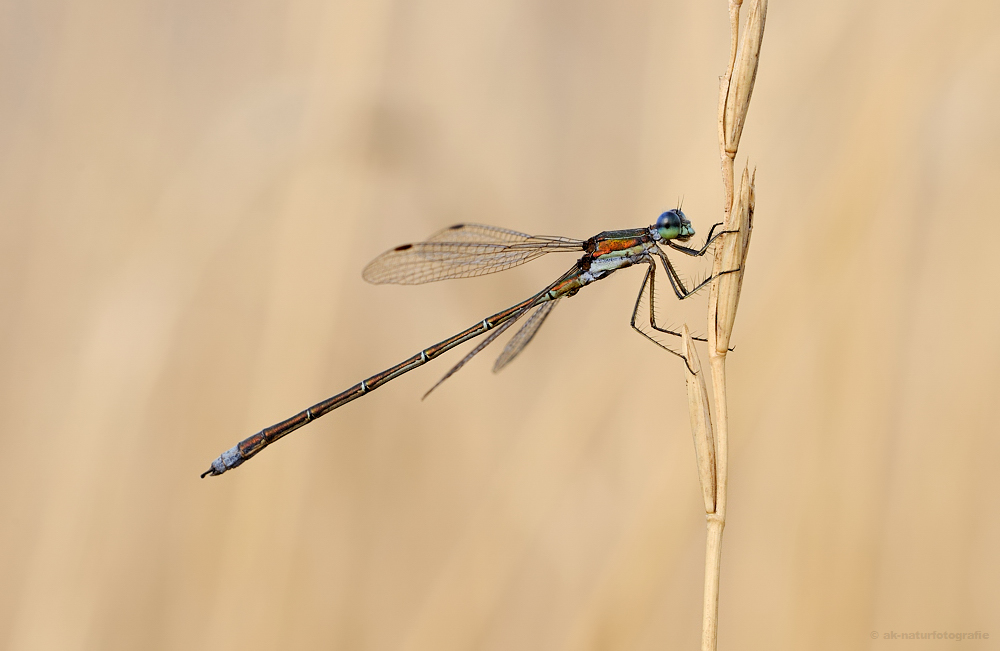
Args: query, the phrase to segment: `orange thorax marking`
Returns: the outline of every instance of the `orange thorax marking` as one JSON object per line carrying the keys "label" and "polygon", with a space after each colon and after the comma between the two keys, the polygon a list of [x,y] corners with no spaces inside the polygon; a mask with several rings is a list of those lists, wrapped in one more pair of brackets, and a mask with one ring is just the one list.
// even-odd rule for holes
{"label": "orange thorax marking", "polygon": [[617,238],[598,241],[593,254],[596,257],[612,254],[621,251],[641,247],[644,241],[639,237],[633,237],[629,238]]}

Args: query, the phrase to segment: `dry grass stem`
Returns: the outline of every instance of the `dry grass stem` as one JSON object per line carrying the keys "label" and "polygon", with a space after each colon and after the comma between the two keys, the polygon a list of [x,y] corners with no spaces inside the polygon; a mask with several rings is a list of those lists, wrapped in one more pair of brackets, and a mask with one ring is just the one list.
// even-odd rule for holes
{"label": "dry grass stem", "polygon": [[706,513],[715,512],[716,488],[716,470],[715,447],[707,389],[698,356],[689,332],[688,327],[685,323],[682,327],[682,353],[687,360],[686,377],[689,411],[700,481],[702,486]]}
{"label": "dry grass stem", "polygon": [[[721,80],[718,119],[719,142],[724,191],[724,233],[716,247],[709,301],[709,354],[715,410],[714,418],[703,424],[697,412],[693,374],[700,379],[700,365],[684,329],[684,353],[688,360],[687,380],[693,432],[698,450],[699,440],[707,432],[713,433],[715,463],[714,482],[714,509],[708,509],[703,616],[702,651],[715,651],[717,647],[718,609],[722,534],[725,526],[728,495],[728,411],[725,363],[739,299],[752,227],[754,204],[754,179],[747,168],[742,174],[739,194],[735,197],[734,164],[755,81],[766,16],[767,0],[750,0],[743,39],[739,42],[739,13],[742,0],[730,0],[731,47],[728,68]],[[702,459],[699,449],[699,468],[704,489],[706,473],[701,469]]]}
{"label": "dry grass stem", "polygon": [[[724,526],[724,516],[717,513],[707,515],[706,562],[706,569],[704,587],[703,612],[702,651],[715,651],[717,647],[719,583],[717,570],[721,567],[721,545]],[[716,570],[710,573],[709,569]]]}

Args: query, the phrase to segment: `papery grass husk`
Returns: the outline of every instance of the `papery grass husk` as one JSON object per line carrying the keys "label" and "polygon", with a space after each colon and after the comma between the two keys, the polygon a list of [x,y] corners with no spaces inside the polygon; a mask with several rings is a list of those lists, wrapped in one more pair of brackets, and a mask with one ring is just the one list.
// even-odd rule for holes
{"label": "papery grass husk", "polygon": [[706,513],[715,512],[716,488],[716,465],[715,444],[707,389],[699,358],[687,325],[683,324],[681,332],[682,336],[681,351],[686,360],[686,382],[689,411],[697,463]]}
{"label": "papery grass husk", "polygon": [[755,172],[751,175],[749,168],[744,168],[741,180],[740,191],[724,225],[725,232],[716,254],[713,269],[714,280],[711,285],[709,299],[709,339],[710,356],[727,354],[734,324],[745,270],[745,263],[752,231],[755,196],[754,190]]}
{"label": "papery grass husk", "polygon": [[720,95],[717,122],[723,180],[725,193],[724,212],[727,216],[732,207],[734,198],[734,163],[756,78],[760,51],[766,19],[767,0],[750,0],[743,40],[737,49],[739,38],[739,13],[742,0],[729,0],[731,35],[730,57],[726,72],[720,80]]}
{"label": "papery grass husk", "polygon": [[724,132],[725,136],[724,145],[726,151],[736,154],[748,110],[758,67],[760,47],[762,42],[767,6],[766,0],[757,0],[750,3],[747,12],[746,23],[736,62],[730,79],[725,101]]}

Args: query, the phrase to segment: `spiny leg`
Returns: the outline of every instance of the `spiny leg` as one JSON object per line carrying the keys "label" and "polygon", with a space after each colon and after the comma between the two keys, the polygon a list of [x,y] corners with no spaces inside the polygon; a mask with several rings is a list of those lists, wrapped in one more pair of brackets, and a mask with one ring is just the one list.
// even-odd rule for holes
{"label": "spiny leg", "polygon": [[[697,292],[714,279],[726,274],[740,271],[740,268],[723,271],[716,275],[710,276],[699,283],[689,291],[685,288],[679,276],[666,255],[663,251],[657,248],[657,254],[660,258],[666,271],[672,287],[679,300],[682,300]],[[681,336],[678,333],[657,327],[653,320],[653,302],[655,293],[652,289],[654,280],[650,278],[651,291],[650,294],[650,306],[651,326],[658,331],[677,336]],[[707,339],[695,336],[693,339],[700,341],[707,341]],[[655,264],[651,262],[651,268],[655,268]],[[730,351],[735,350],[730,347]]]}
{"label": "spiny leg", "polygon": [[[662,328],[658,326],[655,320],[655,263],[651,262],[648,274],[649,290],[649,322],[651,327],[656,331],[680,337],[681,333],[666,328]],[[697,336],[693,336],[692,339],[703,342],[707,342],[707,339]],[[697,291],[704,283],[700,283],[693,291]],[[669,268],[667,274],[669,275],[672,268]]]}
{"label": "spiny leg", "polygon": [[696,293],[713,280],[723,275],[736,272],[740,270],[739,268],[723,271],[716,275],[712,275],[705,279],[689,290],[685,286],[678,273],[674,268],[669,259],[663,251],[657,247],[655,250],[656,254],[660,259],[667,274],[673,290],[678,299],[682,300]]}
{"label": "spiny leg", "polygon": [[695,249],[681,245],[669,240],[664,243],[678,251],[694,257],[703,256],[714,242],[717,239],[722,235],[728,233],[735,233],[739,231],[721,231],[718,233],[714,233],[715,229],[724,224],[720,222],[713,225],[710,230],[705,243],[700,249]]}
{"label": "spiny leg", "polygon": [[642,298],[648,286],[650,289],[650,323],[656,330],[679,336],[679,333],[658,328],[654,324],[652,296],[653,282],[653,278],[655,274],[655,265],[651,260],[635,303],[630,323],[631,327],[637,332],[653,343],[672,354],[677,356],[684,360],[689,369],[691,368],[686,357],[680,353],[670,348],[652,337],[636,325],[636,321]]}
{"label": "spiny leg", "polygon": [[712,277],[707,278],[690,290],[687,289],[679,275],[666,255],[661,249],[657,248],[656,253],[660,259],[667,274],[668,279],[675,294],[679,300],[683,300],[699,290],[711,281]]}

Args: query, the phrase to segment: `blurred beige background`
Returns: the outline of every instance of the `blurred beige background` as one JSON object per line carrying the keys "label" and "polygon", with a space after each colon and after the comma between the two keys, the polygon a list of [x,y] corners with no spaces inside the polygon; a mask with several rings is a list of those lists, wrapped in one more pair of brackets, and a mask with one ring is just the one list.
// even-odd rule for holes
{"label": "blurred beige background", "polygon": [[[725,2],[331,1],[33,2],[0,3],[0,647],[13,650],[138,649],[695,649],[699,640],[704,528],[679,365],[627,327],[641,272],[629,269],[565,302],[519,360],[497,377],[486,353],[422,403],[419,397],[462,353],[413,373],[293,435],[230,475],[199,481],[210,460],[239,440],[538,290],[573,262],[565,254],[496,276],[416,287],[368,286],[359,271],[376,253],[461,220],[584,238],[603,230],[647,225],[679,198],[702,235],[722,213],[714,113],[729,40]],[[724,546],[719,649],[997,648],[1000,631],[997,402],[1000,379],[996,189],[1000,180],[1000,6],[993,0],[952,3],[852,0],[826,3],[772,2],[757,83],[739,159],[757,166],[756,228],[730,366],[732,428],[730,516]],[[883,633],[916,631],[988,631],[990,642],[886,641]],[[704,298],[686,312],[666,300],[664,319],[703,330]]]}

